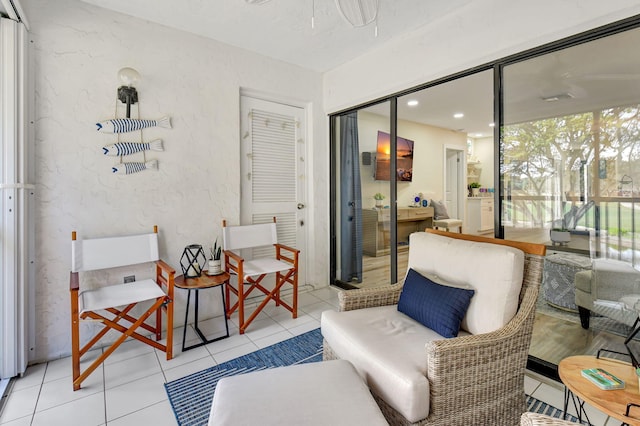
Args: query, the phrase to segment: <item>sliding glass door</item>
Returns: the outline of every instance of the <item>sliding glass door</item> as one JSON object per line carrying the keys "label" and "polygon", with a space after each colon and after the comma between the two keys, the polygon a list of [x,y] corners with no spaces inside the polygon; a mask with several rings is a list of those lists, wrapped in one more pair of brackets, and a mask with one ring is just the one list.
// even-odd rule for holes
{"label": "sliding glass door", "polygon": [[[640,28],[627,31],[551,52],[505,66],[503,74],[503,106],[504,122],[502,127],[500,177],[501,222],[505,238],[547,244],[548,252],[530,355],[555,366],[564,357],[576,354],[594,354],[602,347],[626,352],[622,343],[638,313],[639,304],[628,298],[640,293],[638,210],[640,184],[640,57],[633,53],[640,42]],[[630,313],[631,321],[624,321],[624,313]]]}
{"label": "sliding glass door", "polygon": [[450,216],[462,219],[464,233],[546,244],[547,251],[530,352],[533,367],[553,376],[558,361],[573,354],[593,354],[603,347],[625,353],[624,341],[640,311],[640,241],[637,233],[640,186],[640,57],[634,53],[640,41],[640,19],[631,19],[526,52],[388,97],[388,101],[332,116],[332,282],[352,289],[402,281],[405,273],[408,235],[429,226],[432,219],[424,208],[440,204]]}
{"label": "sliding glass door", "polygon": [[[487,226],[481,226],[481,212],[472,209],[484,203],[493,205],[493,193],[488,190],[494,186],[493,167],[493,69],[487,69],[393,98],[386,102],[364,107],[332,117],[333,129],[332,153],[333,157],[334,219],[334,283],[344,288],[361,288],[401,282],[406,274],[410,234],[432,227],[437,214],[446,213],[450,218],[462,221],[462,231],[475,234],[493,235],[492,208]],[[470,182],[482,182],[482,194],[468,202]],[[467,220],[469,202],[474,214],[471,222]]]}

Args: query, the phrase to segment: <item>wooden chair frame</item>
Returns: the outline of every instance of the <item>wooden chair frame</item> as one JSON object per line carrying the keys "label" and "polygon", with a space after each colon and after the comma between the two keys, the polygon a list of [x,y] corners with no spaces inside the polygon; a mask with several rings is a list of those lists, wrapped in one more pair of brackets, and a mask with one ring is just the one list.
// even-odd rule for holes
{"label": "wooden chair frame", "polygon": [[[79,293],[80,283],[79,272],[70,272],[71,325],[73,385],[74,391],[80,389],[82,382],[110,355],[129,337],[134,338],[166,353],[166,360],[172,360],[173,338],[173,309],[175,270],[162,260],[155,260],[156,272],[155,282],[160,288],[165,287],[165,296],[157,298],[153,304],[141,315],[137,319],[128,313],[138,304],[133,302],[122,309],[115,307],[105,308],[104,311],[111,313],[114,318],[109,318],[102,314],[94,311],[88,311],[80,314],[79,299]],[[113,329],[122,333],[101,355],[82,371],[80,367],[81,357],[89,351],[108,331]],[[103,323],[104,327],[88,342],[84,346],[80,347],[80,321],[85,319],[95,320]],[[158,342],[162,337],[162,314],[163,310],[167,317],[166,345]],[[155,341],[135,331],[140,328],[155,334]],[[144,322],[155,313],[155,325],[150,325]],[[130,323],[129,327],[123,326],[119,321],[126,321]],[[72,231],[72,238],[74,242],[77,237],[76,232]],[[158,233],[158,228],[154,225],[154,233]]]}
{"label": "wooden chair frame", "polygon": [[[298,298],[298,276],[299,250],[279,243],[274,243],[276,254],[276,259],[291,264],[291,269],[275,272],[275,287],[270,291],[261,284],[262,280],[269,274],[265,273],[257,276],[244,276],[244,259],[239,255],[229,250],[224,250],[224,270],[237,276],[238,280],[237,288],[233,288],[230,279],[226,286],[226,313],[228,319],[238,309],[239,334],[243,334],[248,327],[270,300],[274,300],[276,306],[281,306],[292,313],[292,318],[297,318]],[[264,299],[245,321],[245,300],[255,288],[266,295]],[[293,290],[293,298],[291,306],[282,299],[280,294],[283,284],[292,284]],[[230,292],[237,296],[237,300],[232,306],[230,302]],[[245,284],[249,285],[248,289],[243,288]],[[227,226],[223,219],[223,228]],[[272,221],[276,223],[275,216]]]}

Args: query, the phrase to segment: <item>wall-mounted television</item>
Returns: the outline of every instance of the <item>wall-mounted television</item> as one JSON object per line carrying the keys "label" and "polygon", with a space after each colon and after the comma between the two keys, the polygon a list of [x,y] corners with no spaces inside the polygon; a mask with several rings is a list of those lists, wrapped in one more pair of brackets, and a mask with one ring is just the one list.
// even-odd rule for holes
{"label": "wall-mounted television", "polygon": [[[397,168],[396,166],[397,181],[412,182],[413,155],[414,149],[414,142],[410,140],[401,137],[397,137]],[[376,158],[374,172],[374,180],[390,180],[390,136],[387,132],[378,131],[377,138],[377,143]]]}

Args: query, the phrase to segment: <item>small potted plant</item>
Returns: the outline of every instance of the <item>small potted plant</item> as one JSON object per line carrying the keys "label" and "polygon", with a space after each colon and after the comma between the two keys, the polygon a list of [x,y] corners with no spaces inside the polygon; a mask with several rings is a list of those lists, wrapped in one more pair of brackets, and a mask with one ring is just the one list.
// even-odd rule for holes
{"label": "small potted plant", "polygon": [[472,182],[469,184],[469,188],[471,192],[471,196],[473,197],[477,197],[479,192],[479,188],[481,187],[481,184],[477,182]]}
{"label": "small potted plant", "polygon": [[385,195],[379,192],[375,194],[374,193],[375,205],[378,208],[382,208],[383,206],[383,200],[385,199]]}
{"label": "small potted plant", "polygon": [[222,273],[221,262],[221,253],[222,247],[217,245],[217,237],[214,244],[210,250],[211,256],[209,262],[209,274],[216,275]]}
{"label": "small potted plant", "polygon": [[[571,234],[569,230],[566,226],[566,220],[563,218],[561,222],[556,220],[555,227],[551,228],[550,233],[550,238],[553,245],[557,244],[564,245],[568,244],[571,240]],[[562,225],[559,228],[558,225]]]}
{"label": "small potted plant", "polygon": [[563,227],[561,228],[552,228],[550,231],[550,238],[554,246],[556,243],[562,245],[568,244],[571,240],[571,235],[569,230]]}

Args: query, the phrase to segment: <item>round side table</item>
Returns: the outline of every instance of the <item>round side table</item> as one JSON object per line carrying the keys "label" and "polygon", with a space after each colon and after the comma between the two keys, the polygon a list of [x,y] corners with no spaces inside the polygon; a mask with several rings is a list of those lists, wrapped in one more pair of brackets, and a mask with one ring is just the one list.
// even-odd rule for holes
{"label": "round side table", "polygon": [[[629,425],[640,425],[640,407],[638,403],[640,396],[637,376],[632,365],[624,362],[605,358],[599,358],[592,356],[573,356],[563,359],[558,366],[558,371],[560,378],[565,386],[564,407],[565,417],[570,399],[572,399],[578,415],[578,419],[582,422],[583,416],[591,424],[584,409],[584,403],[589,404],[610,416]],[[601,368],[623,380],[626,385],[624,389],[608,390],[603,390],[582,376],[581,370],[592,368]]]}
{"label": "round side table", "polygon": [[[230,275],[225,271],[217,275],[208,275],[204,273],[199,277],[185,277],[182,275],[175,277],[175,287],[188,290],[187,303],[185,317],[182,346],[182,352],[195,348],[229,337],[229,333],[228,322],[226,312],[226,304],[224,290],[224,285],[228,282]],[[225,321],[226,335],[208,340],[201,331],[198,326],[199,291],[205,289],[220,286],[222,299],[223,315]],[[190,300],[191,290],[195,290],[195,309],[194,328],[201,340],[201,343],[195,344],[185,348],[186,333]]]}

